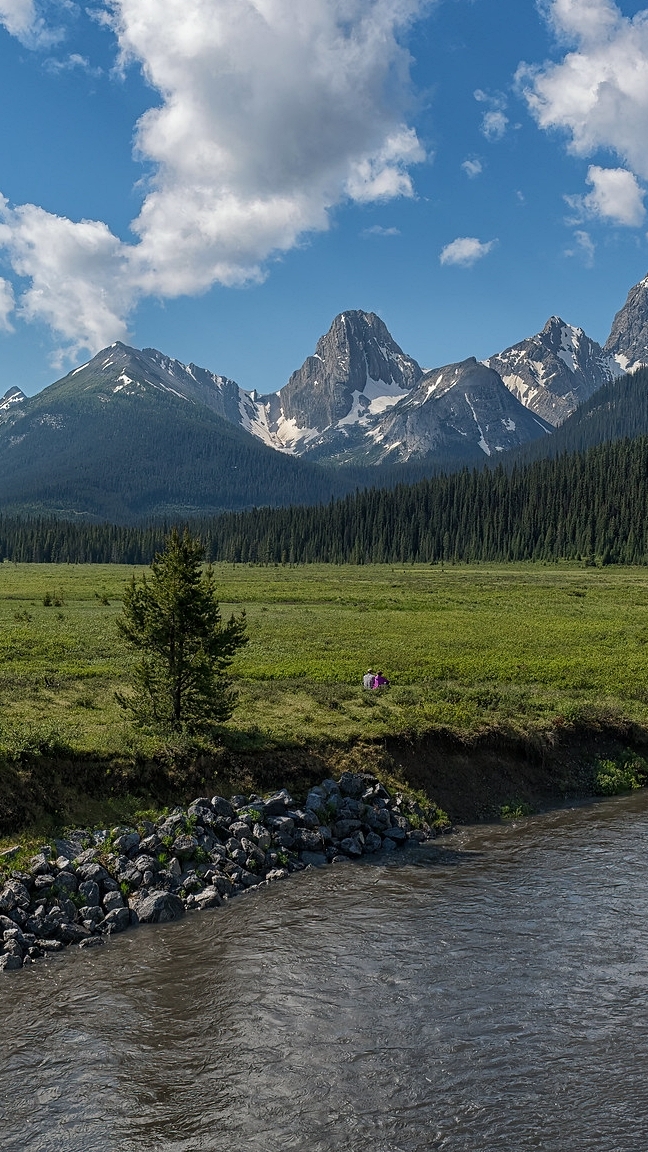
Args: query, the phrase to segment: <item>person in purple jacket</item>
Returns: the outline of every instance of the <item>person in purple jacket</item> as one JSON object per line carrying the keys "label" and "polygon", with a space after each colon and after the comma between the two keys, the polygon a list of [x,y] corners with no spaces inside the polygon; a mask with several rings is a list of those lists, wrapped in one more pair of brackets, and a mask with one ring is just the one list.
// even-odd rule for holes
{"label": "person in purple jacket", "polygon": [[389,687],[389,683],[388,679],[384,677],[381,671],[378,671],[374,677],[372,685],[372,689],[376,689],[385,687]]}

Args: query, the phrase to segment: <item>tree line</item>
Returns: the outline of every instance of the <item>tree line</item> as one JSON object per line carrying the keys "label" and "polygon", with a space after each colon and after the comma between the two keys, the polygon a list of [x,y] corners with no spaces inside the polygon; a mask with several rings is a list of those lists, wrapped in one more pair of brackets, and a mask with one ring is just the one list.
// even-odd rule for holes
{"label": "tree line", "polygon": [[[581,559],[591,563],[648,564],[648,435],[507,469],[464,470],[392,489],[367,489],[323,505],[307,507],[261,508],[182,523],[201,539],[208,560],[262,564],[295,564],[326,562],[342,564]],[[148,564],[162,548],[172,524],[166,523],[131,526],[74,523],[44,518],[27,519],[0,517],[0,559],[31,562]]]}

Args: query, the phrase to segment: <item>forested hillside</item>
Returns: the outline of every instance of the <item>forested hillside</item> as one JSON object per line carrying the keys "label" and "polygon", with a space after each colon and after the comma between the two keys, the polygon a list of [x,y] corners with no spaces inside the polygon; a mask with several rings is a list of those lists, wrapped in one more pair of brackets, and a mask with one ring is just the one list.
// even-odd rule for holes
{"label": "forested hillside", "polygon": [[[370,490],[316,507],[267,508],[190,522],[205,542],[209,558],[237,563],[375,563],[581,559],[596,563],[648,564],[648,435],[510,469],[464,471],[389,490]],[[159,524],[146,528],[80,524],[42,519],[29,521],[0,518],[0,557],[18,561],[148,563],[161,544],[169,525]]]}
{"label": "forested hillside", "polygon": [[631,374],[620,377],[604,385],[587,400],[549,437],[543,437],[510,453],[508,459],[515,463],[523,463],[543,457],[556,456],[566,452],[582,451],[601,443],[648,434],[648,369],[642,368]]}

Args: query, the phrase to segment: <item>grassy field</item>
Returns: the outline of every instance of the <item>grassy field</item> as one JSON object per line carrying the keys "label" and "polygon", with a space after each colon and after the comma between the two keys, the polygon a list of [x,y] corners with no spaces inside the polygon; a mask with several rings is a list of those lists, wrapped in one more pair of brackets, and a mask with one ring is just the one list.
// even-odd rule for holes
{"label": "grassy field", "polygon": [[[524,729],[593,711],[622,714],[648,724],[648,570],[554,566],[363,567],[252,568],[219,564],[215,569],[223,610],[247,608],[250,642],[234,664],[240,702],[227,728],[227,741],[242,748],[423,730],[439,723],[469,730],[497,722]],[[152,751],[152,742],[125,722],[114,699],[115,689],[125,684],[130,659],[114,627],[123,588],[133,569],[116,566],[17,565],[5,562],[0,568],[0,742],[7,748],[62,740],[79,749],[105,752]],[[381,668],[393,683],[389,691],[378,694],[362,692],[360,678],[368,665]]]}

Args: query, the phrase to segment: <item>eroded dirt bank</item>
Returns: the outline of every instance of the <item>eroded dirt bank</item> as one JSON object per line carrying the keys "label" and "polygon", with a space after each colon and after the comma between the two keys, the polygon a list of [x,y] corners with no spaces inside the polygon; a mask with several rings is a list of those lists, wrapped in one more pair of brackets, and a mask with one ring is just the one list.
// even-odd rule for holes
{"label": "eroded dirt bank", "polygon": [[63,823],[91,819],[93,806],[100,806],[130,797],[146,808],[185,802],[202,793],[268,792],[285,786],[298,798],[324,777],[361,769],[424,792],[455,822],[472,822],[497,816],[503,805],[528,804],[536,809],[561,800],[594,794],[597,759],[614,759],[628,750],[648,755],[648,730],[631,723],[590,721],[575,725],[562,725],[524,735],[488,728],[472,735],[439,728],[417,737],[398,735],[376,742],[276,750],[242,754],[224,748],[213,755],[170,754],[144,761],[86,756],[29,756],[19,763],[0,764],[0,836],[46,821]]}

